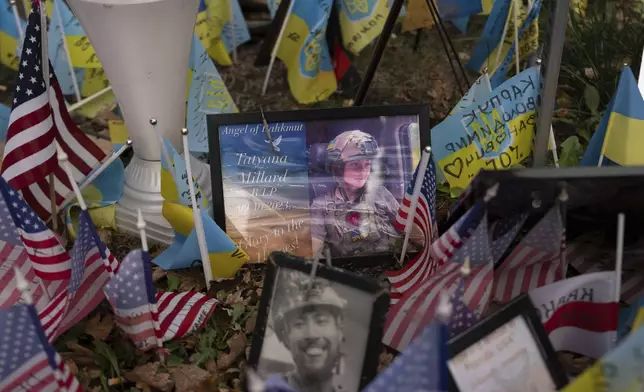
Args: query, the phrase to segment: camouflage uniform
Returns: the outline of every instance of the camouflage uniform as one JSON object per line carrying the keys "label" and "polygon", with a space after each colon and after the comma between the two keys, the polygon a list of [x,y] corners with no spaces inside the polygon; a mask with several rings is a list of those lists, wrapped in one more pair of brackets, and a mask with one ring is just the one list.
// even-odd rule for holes
{"label": "camouflage uniform", "polygon": [[353,201],[348,200],[341,186],[342,182],[338,171],[343,169],[345,163],[353,160],[378,158],[378,147],[372,135],[359,131],[347,131],[337,136],[327,147],[327,170],[334,178],[338,184],[331,192],[315,198],[311,206],[311,231],[312,237],[329,244],[332,256],[347,256],[391,251],[396,242],[401,238],[401,233],[393,226],[399,207],[399,203],[385,186],[370,187],[368,180],[359,197]]}
{"label": "camouflage uniform", "polygon": [[[309,284],[310,280],[308,276],[298,271],[288,271],[283,282],[279,282],[280,287],[277,291],[278,295],[274,300],[274,306],[272,314],[274,331],[279,340],[286,344],[288,337],[288,319],[293,316],[297,316],[299,312],[311,308],[324,308],[331,311],[335,316],[338,327],[341,331],[344,310],[346,306],[346,300],[340,297],[327,281],[319,279],[315,279],[309,291]],[[299,383],[297,370],[283,375],[285,381],[293,388],[300,392],[307,392]],[[341,390],[337,386],[333,386],[329,391],[336,391]],[[339,361],[342,355],[339,355],[337,359]]]}

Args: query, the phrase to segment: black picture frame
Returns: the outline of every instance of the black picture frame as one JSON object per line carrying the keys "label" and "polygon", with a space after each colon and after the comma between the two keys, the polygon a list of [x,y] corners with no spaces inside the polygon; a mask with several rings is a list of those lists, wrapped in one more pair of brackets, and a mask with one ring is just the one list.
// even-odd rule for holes
{"label": "black picture frame", "polygon": [[[527,294],[523,294],[504,306],[498,311],[482,320],[473,327],[451,339],[448,343],[449,356],[451,360],[498,329],[520,316],[524,320],[532,336],[541,356],[542,361],[547,369],[552,380],[558,390],[562,388],[569,382],[564,370],[556,355],[532,302]],[[449,375],[449,392],[461,392],[456,383],[450,370]]]}
{"label": "black picture frame", "polygon": [[[475,202],[483,197],[491,186],[498,184],[497,195],[487,203],[489,213],[492,218],[505,217],[528,210],[544,212],[553,206],[561,190],[565,188],[568,198],[566,202],[567,216],[567,239],[571,240],[583,233],[593,229],[598,230],[608,227],[614,227],[615,218],[618,213],[625,213],[628,218],[626,233],[644,232],[644,204],[640,203],[644,196],[644,166],[608,166],[600,167],[582,166],[553,169],[549,168],[521,168],[498,171],[481,170],[470,185],[470,189],[451,212],[448,218],[439,224],[440,232],[444,232],[460,218]],[[538,209],[533,203],[534,199],[540,201]]]}
{"label": "black picture frame", "polygon": [[[430,107],[426,104],[403,104],[399,105],[366,106],[338,108],[310,109],[286,111],[242,113],[212,114],[207,115],[207,123],[209,143],[209,154],[211,166],[211,172],[213,219],[222,230],[226,231],[226,216],[223,179],[221,167],[222,158],[219,134],[219,128],[226,125],[261,124],[265,118],[267,123],[324,121],[335,120],[356,120],[374,118],[401,116],[418,116],[418,122],[421,151],[423,146],[430,146]],[[391,263],[395,256],[393,252],[373,254],[365,256],[337,257],[333,258],[333,265],[345,265],[350,264],[357,265]],[[267,249],[267,253],[271,251],[277,249]],[[414,251],[408,253],[413,256]]]}
{"label": "black picture frame", "polygon": [[[344,269],[333,267],[320,263],[316,271],[316,277],[341,285],[347,286],[373,296],[373,306],[369,326],[369,334],[367,340],[362,369],[360,376],[359,388],[356,392],[365,388],[376,375],[379,362],[379,357],[382,347],[381,342],[387,313],[389,309],[389,290],[377,280],[353,273]],[[264,284],[255,328],[253,333],[248,365],[257,371],[260,360],[273,299],[278,273],[283,269],[288,269],[310,274],[313,265],[312,261],[281,252],[272,252],[269,257],[265,271]]]}

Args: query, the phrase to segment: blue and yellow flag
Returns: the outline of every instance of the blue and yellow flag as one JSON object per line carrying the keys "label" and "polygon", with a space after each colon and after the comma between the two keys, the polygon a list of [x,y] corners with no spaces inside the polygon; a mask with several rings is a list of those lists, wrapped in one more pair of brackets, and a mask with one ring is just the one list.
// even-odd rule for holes
{"label": "blue and yellow flag", "polygon": [[388,0],[337,0],[339,16],[340,28],[344,46],[347,50],[355,55],[359,54],[363,49],[379,36],[389,13]]}
{"label": "blue and yellow flag", "polygon": [[639,90],[635,79],[630,67],[625,67],[622,72],[607,123],[600,155],[606,160],[622,166],[635,165],[644,165],[644,156],[642,152],[644,147],[644,100]]}
{"label": "blue and yellow flag", "polygon": [[239,112],[234,102],[215,66],[198,37],[194,34],[193,39],[190,61],[186,126],[190,131],[188,137],[190,149],[195,152],[209,152],[206,118],[208,114],[232,113]]}
{"label": "blue and yellow flag", "polygon": [[[164,152],[161,155],[161,194],[164,199],[173,203],[178,203],[189,207],[192,205],[190,195],[185,161],[176,150],[171,142],[167,139],[163,139],[164,144],[169,156],[171,162],[167,162]],[[195,199],[201,208],[207,208],[208,204],[207,200],[203,196],[199,183],[193,178],[195,189]]]}
{"label": "blue and yellow flag", "polygon": [[[175,238],[170,247],[156,257],[153,262],[166,270],[193,267],[196,261],[202,259],[199,249],[196,232],[194,229],[193,212],[190,207],[164,201],[162,211],[163,215],[170,223],[175,231]],[[201,214],[213,277],[226,279],[234,277],[236,273],[249,259],[248,255],[242,250],[238,248],[230,238],[213,220],[203,209]]]}
{"label": "blue and yellow flag", "polygon": [[[518,19],[522,20],[518,33],[519,39],[519,56],[523,58],[532,51],[536,50],[538,43],[538,20],[541,4],[541,0],[536,0],[533,4],[526,16],[522,12],[527,10],[522,8],[520,17]],[[506,79],[510,66],[514,63],[517,49],[517,42],[512,38],[510,47],[500,65],[497,66],[490,80],[492,87],[495,88],[503,83]],[[514,0],[513,4],[519,3]],[[510,26],[514,30],[514,26]]]}
{"label": "blue and yellow flag", "polygon": [[[21,43],[20,35],[15,20],[12,9],[8,1],[5,1],[0,9],[0,62],[7,67],[17,72],[20,58],[20,53],[18,50]],[[26,21],[20,20],[23,33],[26,29]]]}
{"label": "blue and yellow flag", "polygon": [[80,21],[76,18],[72,12],[62,0],[55,0],[60,11],[63,26],[67,44],[69,50],[72,63],[75,67],[82,68],[103,68],[97,56],[93,47],[85,33]]}
{"label": "blue and yellow flag", "polygon": [[465,189],[481,169],[494,170],[509,169],[531,156],[536,119],[537,100],[541,89],[540,75],[536,67],[531,67],[510,79],[466,108],[458,110],[431,130],[432,155],[437,167],[444,175],[451,187]]}
{"label": "blue and yellow flag", "polygon": [[[233,48],[233,41],[237,47],[250,39],[250,34],[237,0],[201,0],[196,20],[195,32],[201,41],[206,51],[218,64],[226,66],[232,65],[232,61],[229,54]],[[231,20],[231,3],[232,1],[233,11]],[[235,25],[234,31],[233,24]]]}
{"label": "blue and yellow flag", "polygon": [[332,0],[313,0],[308,2],[302,1],[295,1],[286,28],[283,38],[280,43],[277,55],[286,65],[288,69],[288,80],[291,93],[299,104],[310,104],[325,100],[337,90],[337,82],[325,36],[328,19],[330,15]]}
{"label": "blue and yellow flag", "polygon": [[[89,214],[96,227],[117,230],[115,218],[116,204],[121,198],[125,182],[124,177],[124,165],[122,159],[117,159],[112,163],[102,173],[81,191],[81,193],[87,205]],[[77,199],[75,199],[63,209],[68,232],[71,238],[75,238],[78,225],[78,219],[81,212]]]}
{"label": "blue and yellow flag", "polygon": [[633,392],[642,391],[644,387],[644,379],[642,375],[644,367],[644,328],[636,329],[613,350],[600,359],[590,368],[583,373],[564,388],[562,392],[602,392],[606,391],[617,392]]}
{"label": "blue and yellow flag", "polygon": [[[74,95],[75,93],[73,82],[72,75],[65,50],[63,40],[65,39],[64,28],[61,18],[56,17],[51,19],[50,23],[48,39],[48,47],[49,57],[62,91],[63,95]],[[84,70],[71,68],[74,72],[79,85],[79,93],[80,91],[80,81],[82,81]],[[68,7],[60,0],[55,0],[53,6],[58,8],[63,7]]]}
{"label": "blue and yellow flag", "polygon": [[[514,20],[512,8],[517,2],[513,0],[497,0],[493,4],[482,33],[473,51],[472,56],[466,67],[475,72],[481,72],[485,66],[491,71],[496,70],[506,57],[514,41]],[[519,57],[523,58],[538,48],[538,21],[535,17],[528,26],[529,26],[519,38]],[[523,26],[530,13],[527,3],[520,1],[518,18],[519,27]],[[497,64],[497,51],[501,46],[501,54]],[[502,36],[506,22],[508,26],[505,36]],[[484,13],[488,3],[482,2]],[[497,87],[492,81],[492,88]],[[512,53],[510,64],[514,57]]]}

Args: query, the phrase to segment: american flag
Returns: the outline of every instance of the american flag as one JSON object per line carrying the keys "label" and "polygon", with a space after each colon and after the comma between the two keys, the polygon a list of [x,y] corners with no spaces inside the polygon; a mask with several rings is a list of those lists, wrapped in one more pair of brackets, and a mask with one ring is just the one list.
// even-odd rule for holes
{"label": "american flag", "polygon": [[0,391],[81,391],[80,385],[51,345],[45,338],[34,307],[30,305],[19,304],[4,310],[0,310],[0,339]]}
{"label": "american flag", "polygon": [[[52,340],[70,328],[88,315],[104,299],[103,288],[110,278],[110,273],[118,270],[118,262],[104,244],[98,235],[87,210],[80,212],[76,242],[72,250],[72,271],[67,290],[52,300],[45,315],[41,310],[40,317],[47,326],[47,336]],[[54,314],[60,314],[54,318]]]}
{"label": "american flag", "polygon": [[394,272],[396,277],[388,276],[393,287],[393,291],[390,295],[390,304],[394,305],[413,287],[426,279],[435,272],[438,267],[444,264],[471,234],[476,227],[484,211],[483,203],[477,203],[473,208],[468,211],[447,231],[429,246],[426,246],[421,254],[428,255],[433,265],[429,268],[428,263],[416,262],[421,267],[425,266],[424,270],[420,268],[412,269],[413,259],[403,270]]}
{"label": "american flag", "polygon": [[446,342],[442,341],[441,326],[439,322],[435,321],[428,325],[416,339],[392,362],[390,366],[381,373],[365,388],[362,392],[388,392],[411,391],[427,391],[435,392],[442,391],[441,373],[445,372],[446,365],[442,363],[441,352]]}
{"label": "american flag", "polygon": [[[28,254],[23,244],[2,192],[0,192],[0,309],[9,308],[19,302],[21,294],[17,287],[13,268],[18,268],[29,284],[28,288],[31,293],[36,309],[40,310],[49,303],[50,295],[54,295],[62,286],[63,280],[51,281],[43,281],[36,275]],[[0,178],[1,183],[5,181]]]}
{"label": "american flag", "polygon": [[449,328],[450,338],[460,334],[475,325],[477,321],[477,317],[475,313],[471,311],[463,301],[465,292],[465,283],[462,278],[456,290],[451,299],[452,307],[452,314],[449,323]]}
{"label": "american flag", "polygon": [[[452,293],[461,276],[461,268],[466,259],[470,258],[471,272],[466,279],[465,286],[464,302],[470,309],[474,309],[480,316],[485,310],[489,302],[493,280],[493,262],[491,255],[488,232],[487,215],[484,202],[480,201],[466,215],[480,216],[471,223],[477,225],[471,235],[454,253],[449,260],[440,266],[435,273],[425,280],[413,286],[388,312],[383,339],[383,343],[399,351],[403,351],[407,346],[427,325],[434,320],[440,298],[440,292]],[[479,213],[483,212],[482,218]]]}
{"label": "american flag", "polygon": [[[437,237],[438,233],[436,222],[436,174],[434,160],[430,157],[423,177],[416,210],[413,216],[413,223],[418,226],[423,234],[425,244],[422,250],[400,270],[386,272],[387,276],[398,297],[404,293],[406,288],[414,283],[427,277],[437,266],[432,259],[429,250],[431,245]],[[407,223],[413,198],[413,190],[415,186],[420,168],[420,163],[414,173],[411,181],[407,188],[396,217],[395,226],[398,230],[404,231]]]}
{"label": "american flag", "polygon": [[507,302],[519,295],[535,288],[549,284],[564,278],[566,269],[565,255],[562,251],[565,243],[564,223],[561,213],[561,205],[557,204],[548,211],[545,215],[528,233],[512,251],[510,255],[501,263],[495,272],[494,300],[501,302]]}
{"label": "american flag", "polygon": [[493,259],[496,264],[500,260],[517,236],[524,223],[528,216],[528,213],[522,213],[520,214],[513,214],[506,218],[496,220],[490,227],[490,241],[493,245],[491,249]]}
{"label": "american flag", "polygon": [[105,293],[113,308],[117,325],[127,333],[139,349],[145,350],[159,346],[157,342],[178,338],[203,326],[214,310],[217,301],[197,292],[171,293],[160,293],[155,295],[149,253],[139,249],[129,253],[123,261],[118,271],[105,287]]}
{"label": "american flag", "polygon": [[[55,280],[66,279],[71,276],[71,258],[54,234],[25,202],[17,191],[12,188],[5,180],[0,179],[0,191],[6,207],[20,236],[21,241],[30,260],[35,274],[44,280]],[[10,232],[12,227],[7,224],[8,217],[2,220]],[[27,280],[31,279],[28,275]]]}
{"label": "american flag", "polygon": [[18,80],[15,87],[1,171],[2,175],[16,190],[21,191],[24,199],[42,219],[48,219],[51,215],[50,185],[48,175],[53,173],[55,177],[54,185],[57,205],[61,205],[66,197],[73,192],[66,174],[57,162],[55,141],[56,139],[68,156],[74,178],[79,183],[97,165],[105,158],[105,153],[86,135],[78,128],[69,115],[60,87],[50,62],[50,86],[48,92],[44,78],[42,67],[41,34],[39,2],[34,0],[25,35],[18,74]]}

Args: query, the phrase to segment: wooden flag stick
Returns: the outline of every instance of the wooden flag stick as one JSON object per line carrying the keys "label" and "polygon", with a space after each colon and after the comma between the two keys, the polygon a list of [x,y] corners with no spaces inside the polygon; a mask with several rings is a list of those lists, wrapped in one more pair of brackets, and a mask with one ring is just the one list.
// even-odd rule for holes
{"label": "wooden flag stick", "polygon": [[[161,363],[165,366],[166,358],[165,351],[163,347],[163,341],[162,337],[161,330],[158,320],[158,315],[159,313],[156,301],[154,303],[150,303],[149,306],[150,311],[153,315],[152,319],[155,332],[156,341],[159,358]],[[146,223],[143,217],[141,210],[137,208],[137,227],[140,232],[141,247],[142,251],[146,253],[149,251],[148,247],[146,231]]]}
{"label": "wooden flag stick", "polygon": [[[426,146],[422,154],[418,169],[411,198],[411,203],[405,227],[405,235],[401,255],[398,261],[398,263],[402,266],[408,245],[413,225],[414,217],[416,216],[416,212],[418,201],[427,167],[429,162],[432,147]],[[425,246],[429,246],[432,244],[425,244]],[[427,228],[427,230],[431,230],[431,228]]]}
{"label": "wooden flag stick", "polygon": [[56,140],[55,142],[57,150],[57,157],[59,164],[64,170],[66,174],[78,201],[80,206],[83,211],[87,211],[87,206],[82,195],[80,190],[73,176],[68,160],[68,156],[63,150],[60,146]]}
{"label": "wooden flag stick", "polygon": [[207,245],[203,223],[199,206],[196,200],[196,191],[192,175],[189,147],[188,144],[188,132],[187,128],[181,129],[183,145],[186,171],[194,219],[194,227],[197,235],[197,239],[202,260],[202,265],[206,281],[207,289],[210,289],[210,283],[213,277]]}
{"label": "wooden flag stick", "polygon": [[270,75],[282,40],[290,17],[296,0],[291,0],[288,8],[274,45],[272,51],[267,72],[265,76],[264,82],[262,87],[261,96],[264,96],[266,92],[270,78]]}

